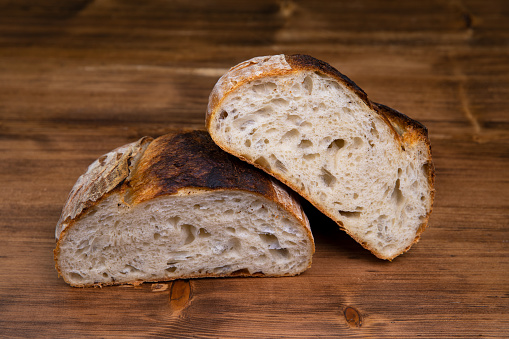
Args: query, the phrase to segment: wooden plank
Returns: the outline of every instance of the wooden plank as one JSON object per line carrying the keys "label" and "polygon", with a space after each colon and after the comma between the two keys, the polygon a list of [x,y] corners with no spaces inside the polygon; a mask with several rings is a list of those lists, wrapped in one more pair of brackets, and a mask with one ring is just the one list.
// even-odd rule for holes
{"label": "wooden plank", "polygon": [[[0,1],[0,207],[0,303],[0,337],[18,337],[276,337],[505,337],[509,331],[509,134],[507,109],[509,102],[509,7],[506,1],[454,1],[444,2],[394,1],[328,2],[281,1],[192,3],[153,0],[144,4],[111,0],[59,2]],[[215,82],[230,66],[254,56],[280,53],[306,53],[327,61],[358,83],[373,100],[387,104],[423,122],[429,128],[437,174],[437,196],[429,227],[418,244],[392,262],[379,261],[337,228],[335,224],[306,204],[317,246],[312,268],[297,278],[205,279],[121,287],[78,289],[67,286],[56,274],[52,255],[55,225],[70,188],[89,163],[107,151],[145,135],[157,136],[178,128],[203,128],[208,95]]]}

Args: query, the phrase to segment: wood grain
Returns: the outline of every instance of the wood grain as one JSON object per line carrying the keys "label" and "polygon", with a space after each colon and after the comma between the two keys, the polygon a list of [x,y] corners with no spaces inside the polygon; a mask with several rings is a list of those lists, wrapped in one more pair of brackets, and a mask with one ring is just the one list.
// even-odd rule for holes
{"label": "wood grain", "polygon": [[[506,337],[509,332],[509,95],[509,4],[504,0],[398,1],[295,1],[217,2],[84,0],[32,2],[0,0],[0,237],[4,242],[0,249],[0,337],[247,337],[258,338],[293,337]],[[410,251],[390,263],[375,258],[338,229],[336,225],[306,204],[317,246],[312,268],[300,276],[289,278],[260,278],[202,279],[136,286],[80,289],[68,287],[57,275],[53,264],[54,231],[63,203],[76,179],[94,159],[116,147],[146,135],[156,136],[181,128],[203,128],[208,95],[217,79],[230,67],[254,56],[279,53],[306,53],[329,62],[361,86],[372,100],[391,106],[424,123],[429,130],[437,173],[436,183],[437,195],[429,229]]]}

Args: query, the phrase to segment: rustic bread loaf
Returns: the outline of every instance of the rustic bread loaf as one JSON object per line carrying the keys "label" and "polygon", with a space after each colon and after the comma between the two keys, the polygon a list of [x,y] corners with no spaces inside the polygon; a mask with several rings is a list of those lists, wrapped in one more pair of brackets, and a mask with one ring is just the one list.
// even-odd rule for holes
{"label": "rustic bread loaf", "polygon": [[224,150],[266,171],[299,193],[336,222],[355,239],[379,258],[392,259],[410,248],[419,238],[426,226],[431,212],[434,193],[434,170],[427,130],[423,125],[388,107],[370,101],[365,93],[353,82],[328,64],[306,55],[256,57],[232,68],[217,82],[210,96],[207,114],[207,127],[214,141]]}
{"label": "rustic bread loaf", "polygon": [[97,159],[79,179],[73,188],[66,203],[56,229],[57,246],[54,252],[57,270],[67,283],[75,286],[108,285],[203,277],[248,276],[289,276],[301,273],[310,266],[314,245],[308,221],[300,206],[287,190],[266,174],[226,153],[216,146],[204,130],[163,136],[157,139],[145,138],[117,149]]}

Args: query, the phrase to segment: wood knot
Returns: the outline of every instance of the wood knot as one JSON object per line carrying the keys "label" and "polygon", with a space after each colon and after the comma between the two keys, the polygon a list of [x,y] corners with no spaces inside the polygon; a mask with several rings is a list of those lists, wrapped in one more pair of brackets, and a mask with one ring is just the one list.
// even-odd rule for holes
{"label": "wood knot", "polygon": [[280,14],[285,18],[287,18],[291,17],[296,10],[297,8],[297,6],[294,1],[288,0],[281,0],[283,1],[279,1],[280,10]]}
{"label": "wood knot", "polygon": [[169,298],[170,307],[175,313],[185,308],[189,301],[191,296],[191,288],[189,280],[176,280],[171,283]]}
{"label": "wood knot", "polygon": [[350,327],[357,327],[355,328],[361,327],[362,323],[360,313],[354,308],[349,306],[344,309],[344,316],[347,322]]}

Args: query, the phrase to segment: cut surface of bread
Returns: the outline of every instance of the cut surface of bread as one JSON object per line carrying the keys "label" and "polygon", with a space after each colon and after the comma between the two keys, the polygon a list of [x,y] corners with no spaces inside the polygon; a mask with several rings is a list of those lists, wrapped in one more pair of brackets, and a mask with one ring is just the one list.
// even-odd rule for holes
{"label": "cut surface of bread", "polygon": [[147,138],[115,150],[98,159],[78,181],[72,190],[56,229],[57,246],[54,252],[57,269],[66,282],[74,286],[108,285],[189,278],[239,276],[290,276],[300,274],[310,266],[314,245],[308,221],[299,204],[284,187],[262,172],[221,151],[204,131],[164,135],[153,141]]}
{"label": "cut surface of bread", "polygon": [[407,250],[418,240],[427,223],[431,212],[434,193],[434,170],[426,127],[387,106],[371,102],[357,85],[326,63],[305,55],[286,56],[276,55],[251,59],[234,67],[219,80],[210,95],[207,113],[207,127],[214,141],[224,150],[264,170],[286,184],[339,224],[349,234],[378,257],[390,260]]}

